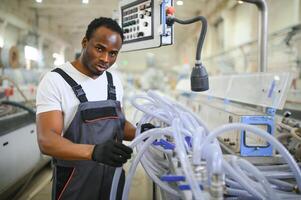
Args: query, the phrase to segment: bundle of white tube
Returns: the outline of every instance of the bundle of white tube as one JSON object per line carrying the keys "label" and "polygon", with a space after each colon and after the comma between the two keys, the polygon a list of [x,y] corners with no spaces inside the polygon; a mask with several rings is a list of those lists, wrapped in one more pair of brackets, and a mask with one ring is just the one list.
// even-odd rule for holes
{"label": "bundle of white tube", "polygon": [[274,146],[277,150],[283,157],[289,165],[294,174],[298,184],[298,187],[301,188],[301,171],[296,162],[284,146],[272,136],[270,134],[263,130],[254,126],[238,123],[234,123],[230,124],[224,125],[215,129],[211,132],[210,133],[202,143],[201,146],[202,144],[201,151],[206,145],[206,144],[210,143],[218,136],[226,132],[237,130],[246,130],[258,135],[263,138],[267,140],[270,144]]}
{"label": "bundle of white tube", "polygon": [[[144,113],[137,127],[135,140],[129,145],[132,147],[137,147],[138,153],[130,169],[129,175],[127,176],[123,196],[123,200],[127,199],[132,176],[140,159],[148,174],[162,189],[178,197],[179,193],[172,188],[167,183],[163,183],[157,176],[160,176],[160,172],[164,171],[162,165],[150,163],[150,160],[154,161],[148,148],[155,139],[167,135],[173,137],[175,144],[175,148],[176,154],[181,164],[186,179],[192,190],[192,193],[195,199],[205,199],[203,193],[194,177],[188,154],[192,153],[193,157],[192,164],[196,165],[200,164],[201,158],[207,161],[208,169],[212,169],[210,173],[220,174],[223,175],[224,171],[234,179],[235,181],[228,180],[231,186],[240,187],[237,189],[228,188],[228,193],[247,198],[255,197],[259,199],[272,198],[270,199],[288,198],[300,196],[278,191],[276,192],[269,181],[284,187],[288,187],[288,185],[274,178],[268,178],[250,163],[239,159],[230,161],[232,165],[223,159],[221,149],[216,139],[217,136],[225,132],[233,130],[247,130],[264,138],[277,149],[287,162],[296,177],[299,188],[301,188],[301,174],[297,164],[283,146],[274,138],[266,132],[258,128],[252,126],[241,124],[233,124],[221,126],[209,133],[208,129],[202,121],[191,111],[179,104],[150,91],[147,96],[137,96],[132,99],[132,103],[136,108]],[[171,128],[160,128],[152,129],[140,135],[140,125],[153,120],[162,122]],[[110,199],[115,200],[116,192],[121,169],[116,169],[112,186]],[[192,148],[187,144],[184,139],[185,135],[192,137]],[[144,105],[137,104],[137,99],[143,99],[147,101]],[[247,172],[252,172],[257,181],[250,178]],[[145,142],[142,141],[147,138],[150,138]],[[169,151],[161,151],[165,154]],[[247,178],[248,182],[241,177]],[[237,185],[236,180],[241,185]],[[141,157],[144,152],[145,156]],[[242,188],[247,191],[241,190]]]}
{"label": "bundle of white tube", "polygon": [[[184,172],[186,176],[190,183],[191,183],[195,186],[192,189],[194,196],[199,197],[203,196],[202,195],[200,189],[200,188],[197,182],[191,174],[190,175],[191,168],[187,163],[189,164],[187,156],[186,154],[181,155],[185,150],[184,146],[187,148],[187,145],[176,145],[177,146],[179,150],[177,151],[184,169]],[[190,115],[185,113],[184,115],[180,115],[179,113],[183,114],[183,112],[178,112],[172,111],[174,112],[169,112],[163,116],[161,112],[161,116],[158,112],[153,112],[155,111],[145,107],[141,107],[137,103],[133,102],[133,106],[134,105],[139,108],[146,113],[150,113],[156,118],[168,124],[172,123],[173,120],[170,120],[176,116],[182,116],[182,120],[184,116],[192,116]],[[196,127],[200,122],[197,120],[190,120],[195,124],[186,123],[185,126],[190,132],[184,131],[179,131],[185,133],[190,136],[192,136],[191,132],[194,131],[196,130],[192,127]],[[162,106],[164,108],[171,109],[174,107],[173,106],[169,104],[161,98],[159,98],[153,93],[152,95],[157,97],[156,101],[156,105],[161,104],[166,104]],[[126,194],[127,196],[130,181],[127,181],[126,182],[123,195],[123,199],[126,199]],[[180,135],[174,135],[175,139],[175,141],[181,144],[181,143],[183,139]],[[138,98],[143,98],[151,101],[154,102],[154,101],[155,100],[139,96],[141,97],[135,97]],[[111,199],[115,199],[113,195],[114,191],[112,191],[111,194]],[[130,174],[127,178],[127,180],[131,180],[130,179],[132,175],[130,172]],[[171,190],[168,191],[174,194],[176,193]],[[145,152],[147,146],[142,145],[146,148],[143,148]],[[140,128],[137,128],[137,132],[140,132]],[[149,103],[147,107],[152,107]],[[112,187],[115,191],[116,191],[116,187]],[[145,136],[147,132],[146,131],[143,135]],[[184,121],[188,121],[187,117]],[[149,141],[148,144],[151,144],[151,141]],[[132,170],[136,167],[131,167]],[[116,184],[114,181],[112,185]],[[145,119],[147,117],[141,117]],[[173,131],[174,134],[177,131]],[[134,147],[133,146],[132,143],[130,146]],[[116,175],[118,174],[116,171]],[[178,126],[178,123],[174,123],[177,124]],[[133,170],[130,171],[133,172]],[[114,180],[116,180],[115,177]],[[143,123],[138,123],[141,124]]]}

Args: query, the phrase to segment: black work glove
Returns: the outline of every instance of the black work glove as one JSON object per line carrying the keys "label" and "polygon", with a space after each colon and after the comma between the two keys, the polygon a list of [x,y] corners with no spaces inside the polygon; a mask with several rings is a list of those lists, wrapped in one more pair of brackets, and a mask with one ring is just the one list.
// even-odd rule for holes
{"label": "black work glove", "polygon": [[131,155],[133,151],[131,148],[121,143],[111,140],[108,141],[104,143],[95,145],[95,146],[92,153],[92,160],[96,161],[97,162],[109,165],[113,167],[121,167],[124,163],[128,162],[126,161],[131,158]]}
{"label": "black work glove", "polygon": [[[153,124],[149,123],[144,123],[146,124],[142,124],[141,127],[140,134],[151,129],[155,128],[155,126]],[[143,140],[145,142],[148,138],[148,137]]]}
{"label": "black work glove", "polygon": [[148,130],[155,128],[156,127],[152,124],[150,123],[146,123],[141,125],[141,129],[140,133],[142,133]]}

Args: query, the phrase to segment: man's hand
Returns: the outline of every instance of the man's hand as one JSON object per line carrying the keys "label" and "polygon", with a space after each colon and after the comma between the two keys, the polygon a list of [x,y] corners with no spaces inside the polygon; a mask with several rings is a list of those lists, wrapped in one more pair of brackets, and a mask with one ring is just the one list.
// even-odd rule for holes
{"label": "man's hand", "polygon": [[104,143],[95,145],[95,146],[92,153],[92,160],[93,160],[97,162],[109,165],[113,167],[121,167],[125,162],[126,164],[127,160],[131,158],[131,155],[133,151],[131,148],[121,143],[116,142],[112,140],[110,140]]}

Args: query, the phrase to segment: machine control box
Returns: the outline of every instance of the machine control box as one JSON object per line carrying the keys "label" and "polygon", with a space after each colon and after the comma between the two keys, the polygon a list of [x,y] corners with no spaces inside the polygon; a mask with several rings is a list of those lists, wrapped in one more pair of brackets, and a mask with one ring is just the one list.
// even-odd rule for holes
{"label": "machine control box", "polygon": [[173,40],[173,27],[166,27],[166,15],[165,10],[167,6],[172,6],[172,0],[122,0],[120,3],[120,19],[119,21],[123,31],[125,37],[123,45],[121,51],[132,51],[142,49],[152,48],[159,47],[163,45],[167,45],[172,44]]}
{"label": "machine control box", "polygon": [[153,11],[152,7],[153,7],[152,1],[147,1],[145,2],[137,3],[135,7],[130,5],[126,6],[122,9],[122,26],[125,37],[124,44],[135,42],[140,40],[144,40],[153,37],[152,10]]}
{"label": "machine control box", "polygon": [[[201,119],[205,122],[210,131],[222,125],[232,123],[240,123],[252,125],[262,129],[272,135],[274,134],[275,128],[274,118],[264,113],[253,110],[243,106],[238,105],[230,104],[226,101],[223,101],[219,99],[210,98],[205,98],[200,96],[192,98],[188,98],[185,96],[179,98],[179,101],[182,102],[189,107],[192,108],[192,111],[199,115]],[[218,137],[219,141],[222,143],[238,155],[243,156],[251,157],[252,156],[260,157],[265,156],[273,156],[273,148],[266,140],[259,136],[247,131],[242,131],[236,130],[234,131],[230,131],[223,134]]]}

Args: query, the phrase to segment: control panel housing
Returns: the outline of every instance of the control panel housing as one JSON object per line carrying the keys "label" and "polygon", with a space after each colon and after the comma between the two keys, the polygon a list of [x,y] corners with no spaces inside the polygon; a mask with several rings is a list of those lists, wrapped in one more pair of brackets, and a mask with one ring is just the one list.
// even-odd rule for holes
{"label": "control panel housing", "polygon": [[142,49],[152,48],[159,47],[165,45],[169,45],[173,43],[173,28],[167,26],[165,22],[166,18],[165,10],[167,6],[172,6],[173,3],[172,0],[122,0],[120,3],[120,19],[119,21],[123,31],[124,35],[124,42],[121,51],[132,51]]}

